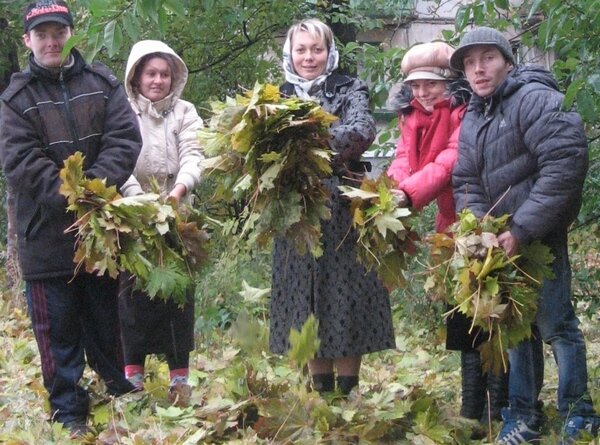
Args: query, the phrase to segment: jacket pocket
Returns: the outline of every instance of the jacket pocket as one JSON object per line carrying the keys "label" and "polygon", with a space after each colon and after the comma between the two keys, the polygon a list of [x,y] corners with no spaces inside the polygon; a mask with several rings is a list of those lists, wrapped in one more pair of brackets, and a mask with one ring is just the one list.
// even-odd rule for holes
{"label": "jacket pocket", "polygon": [[23,234],[23,237],[25,240],[34,238],[39,229],[42,224],[42,220],[41,216],[42,212],[41,206],[36,206],[34,211],[28,219],[25,226],[25,230]]}

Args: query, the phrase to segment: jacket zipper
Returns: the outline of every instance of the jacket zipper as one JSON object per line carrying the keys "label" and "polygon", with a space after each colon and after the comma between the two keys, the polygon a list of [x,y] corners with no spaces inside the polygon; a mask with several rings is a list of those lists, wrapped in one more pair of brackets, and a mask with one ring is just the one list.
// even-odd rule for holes
{"label": "jacket zipper", "polygon": [[483,125],[479,129],[476,134],[476,143],[478,155],[479,160],[478,163],[481,167],[480,174],[482,185],[483,190],[490,205],[493,205],[490,194],[489,189],[488,171],[486,167],[485,154],[484,152],[485,148],[483,143],[487,134],[489,125],[492,119],[492,117],[486,114],[483,119],[485,119]]}
{"label": "jacket zipper", "polygon": [[70,105],[70,98],[68,90],[64,80],[62,69],[59,76],[59,80],[63,93],[64,103],[67,116],[67,119],[70,132],[73,139],[73,144],[76,150],[77,151],[82,152],[79,143],[79,139],[76,126],[76,120]]}

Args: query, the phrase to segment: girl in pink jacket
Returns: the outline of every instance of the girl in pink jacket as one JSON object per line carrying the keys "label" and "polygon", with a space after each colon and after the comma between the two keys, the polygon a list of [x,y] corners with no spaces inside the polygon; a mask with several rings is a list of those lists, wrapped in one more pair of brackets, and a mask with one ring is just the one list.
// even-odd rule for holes
{"label": "girl in pink jacket", "polygon": [[454,203],[452,195],[451,173],[457,158],[457,146],[460,123],[466,108],[464,97],[451,95],[449,89],[450,82],[456,75],[449,69],[448,60],[453,51],[452,47],[443,42],[433,42],[414,46],[404,56],[401,67],[406,76],[403,88],[395,99],[395,103],[401,115],[400,122],[401,137],[397,144],[396,155],[387,172],[399,185],[399,198],[416,209],[421,209],[436,198],[439,210],[436,220],[436,231],[444,231],[455,219]]}

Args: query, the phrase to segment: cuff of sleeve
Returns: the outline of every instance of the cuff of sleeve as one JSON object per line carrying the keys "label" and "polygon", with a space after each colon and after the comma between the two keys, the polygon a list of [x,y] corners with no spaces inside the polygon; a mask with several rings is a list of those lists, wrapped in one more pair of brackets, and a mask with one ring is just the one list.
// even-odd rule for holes
{"label": "cuff of sleeve", "polygon": [[181,184],[185,186],[186,188],[186,193],[190,193],[191,191],[194,187],[196,183],[196,179],[195,177],[191,175],[186,173],[180,172],[177,176],[175,183],[176,184]]}
{"label": "cuff of sleeve", "polygon": [[520,226],[516,224],[513,223],[510,228],[510,231],[515,238],[517,239],[520,244],[526,244],[532,241],[532,237]]}

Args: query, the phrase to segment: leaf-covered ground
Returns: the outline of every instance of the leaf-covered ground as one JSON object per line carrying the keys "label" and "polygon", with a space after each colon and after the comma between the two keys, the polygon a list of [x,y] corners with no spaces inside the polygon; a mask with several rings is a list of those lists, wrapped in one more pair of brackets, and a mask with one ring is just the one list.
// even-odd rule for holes
{"label": "leaf-covered ground", "polygon": [[[446,444],[489,443],[489,439],[473,440],[469,437],[475,425],[459,417],[460,397],[459,356],[435,344],[434,326],[416,328],[409,319],[396,321],[397,350],[369,355],[364,362],[359,391],[346,400],[334,395],[323,398],[307,390],[307,376],[288,358],[267,354],[267,329],[264,317],[243,315],[225,331],[217,328],[198,342],[203,345],[192,357],[193,405],[185,409],[170,406],[166,397],[167,369],[164,363],[153,357],[147,364],[148,375],[145,392],[114,399],[103,397],[102,385],[90,371],[85,374],[83,383],[93,394],[91,423],[95,431],[79,443],[115,443],[132,445],[225,443],[234,444]],[[7,303],[8,296],[3,294],[0,306],[0,442],[13,445],[32,444],[72,443],[60,425],[48,423],[48,408],[42,383],[37,350],[25,311]],[[555,410],[556,372],[551,353],[547,350],[546,384],[542,395],[549,420],[542,444],[551,445],[558,443],[561,425]],[[600,322],[588,319],[583,326],[588,346],[590,382],[596,406],[600,410]],[[265,292],[248,293],[257,306],[265,307]],[[490,438],[495,436],[499,425],[494,425]]]}

